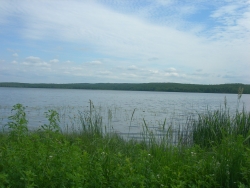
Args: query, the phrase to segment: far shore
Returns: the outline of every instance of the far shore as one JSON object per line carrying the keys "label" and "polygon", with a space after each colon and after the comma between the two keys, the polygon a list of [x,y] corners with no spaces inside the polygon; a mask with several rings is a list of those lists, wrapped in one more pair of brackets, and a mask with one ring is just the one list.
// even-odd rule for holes
{"label": "far shore", "polygon": [[240,94],[238,93],[250,94],[250,84],[233,83],[227,84],[210,85],[194,84],[170,83],[69,83],[65,84],[45,83],[30,83],[8,82],[0,82],[0,87],[5,87],[28,88],[45,88],[68,89],[80,89],[103,90],[113,90],[136,91],[150,91],[173,92],[181,92],[204,93],[219,93]]}

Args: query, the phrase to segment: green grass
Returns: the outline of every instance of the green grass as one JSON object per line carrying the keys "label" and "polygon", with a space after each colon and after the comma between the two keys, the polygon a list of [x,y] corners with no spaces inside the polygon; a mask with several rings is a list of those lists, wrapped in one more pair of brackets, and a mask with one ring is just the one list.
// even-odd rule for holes
{"label": "green grass", "polygon": [[80,113],[81,131],[75,131],[68,133],[62,133],[59,127],[58,114],[55,110],[50,110],[44,114],[48,120],[48,124],[41,126],[40,130],[32,132],[28,130],[25,109],[22,105],[18,104],[13,107],[14,115],[9,117],[10,121],[7,125],[8,131],[0,133],[0,187],[76,187],[161,187],[249,187],[250,183],[250,146],[249,142],[250,132],[250,113],[243,111],[236,111],[235,115],[230,115],[228,110],[222,109],[200,115],[196,121],[190,121],[186,131],[180,130],[177,144],[170,143],[175,133],[169,127],[164,137],[156,138],[153,132],[149,131],[145,121],[142,141],[126,140],[116,134],[107,132],[103,129],[101,117],[95,112],[90,102],[90,110],[84,113]]}

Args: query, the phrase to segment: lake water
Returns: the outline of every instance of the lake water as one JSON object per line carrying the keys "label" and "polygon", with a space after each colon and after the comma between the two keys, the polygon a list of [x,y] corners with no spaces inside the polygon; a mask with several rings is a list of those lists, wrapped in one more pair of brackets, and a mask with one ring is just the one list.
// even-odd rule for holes
{"label": "lake water", "polygon": [[6,124],[11,113],[12,106],[18,103],[25,105],[30,128],[37,128],[47,122],[44,116],[44,112],[50,109],[55,109],[60,115],[60,125],[63,129],[70,128],[76,129],[79,124],[79,111],[84,112],[89,111],[89,100],[92,101],[96,109],[103,119],[103,125],[119,133],[138,133],[142,131],[142,126],[145,122],[149,128],[156,130],[162,125],[165,119],[167,125],[177,126],[185,124],[188,117],[196,117],[197,113],[202,113],[209,109],[214,110],[224,106],[225,96],[227,101],[227,106],[233,114],[238,106],[241,110],[244,104],[247,111],[250,111],[250,95],[244,93],[238,105],[238,99],[236,94],[218,94],[196,93],[159,92],[135,91],[121,91],[99,90],[54,89],[10,88],[0,87],[0,125],[2,126]]}

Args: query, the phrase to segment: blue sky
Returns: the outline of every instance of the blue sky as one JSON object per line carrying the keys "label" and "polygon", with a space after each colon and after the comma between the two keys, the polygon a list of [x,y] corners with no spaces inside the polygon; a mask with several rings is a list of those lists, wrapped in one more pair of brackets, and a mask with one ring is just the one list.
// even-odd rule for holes
{"label": "blue sky", "polygon": [[169,82],[203,84],[241,83],[250,84],[250,0],[209,0],[196,0],[192,1],[186,0],[73,0],[69,1],[45,0],[34,1],[18,0],[0,0],[0,82],[56,83],[125,83]]}

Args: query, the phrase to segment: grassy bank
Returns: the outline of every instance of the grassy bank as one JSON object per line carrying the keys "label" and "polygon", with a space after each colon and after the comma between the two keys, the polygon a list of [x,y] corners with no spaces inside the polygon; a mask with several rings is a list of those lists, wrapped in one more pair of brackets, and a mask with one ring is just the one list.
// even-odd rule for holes
{"label": "grassy bank", "polygon": [[13,107],[13,115],[9,117],[10,122],[5,127],[9,130],[0,134],[0,187],[125,187],[249,187],[250,183],[250,112],[236,110],[235,115],[230,115],[226,108],[203,114],[195,121],[190,121],[187,130],[179,131],[178,144],[172,144],[171,140],[175,136],[169,127],[164,137],[156,138],[152,132],[148,131],[146,123],[142,135],[142,141],[130,140],[125,140],[116,134],[103,131],[101,117],[92,110],[90,104],[90,111],[79,117],[82,127],[81,131],[66,133],[60,132],[58,112],[51,110],[45,113],[48,123],[44,125],[38,130],[32,132],[28,130],[25,109],[22,105],[18,104]]}

